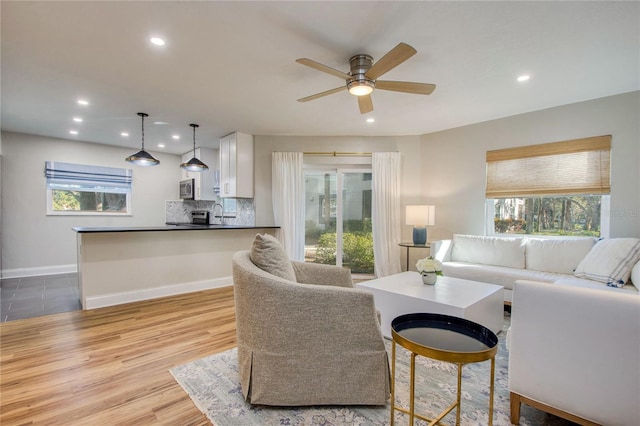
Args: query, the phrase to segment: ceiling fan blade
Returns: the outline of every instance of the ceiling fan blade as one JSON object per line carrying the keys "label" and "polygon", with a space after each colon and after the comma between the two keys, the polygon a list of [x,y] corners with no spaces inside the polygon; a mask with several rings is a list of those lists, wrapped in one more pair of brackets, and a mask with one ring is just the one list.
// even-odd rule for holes
{"label": "ceiling fan blade", "polygon": [[358,103],[360,111],[361,114],[365,114],[370,112],[373,111],[373,106],[372,99],[370,95],[364,95],[362,96],[358,96]]}
{"label": "ceiling fan blade", "polygon": [[336,93],[347,89],[347,87],[346,86],[342,86],[337,88],[322,92],[312,95],[299,99],[298,98],[298,102],[305,102],[313,100],[322,97]]}
{"label": "ceiling fan blade", "polygon": [[401,42],[374,64],[372,66],[365,74],[366,77],[370,79],[375,80],[379,77],[397,66],[418,52],[414,48],[407,44]]}
{"label": "ceiling fan blade", "polygon": [[378,80],[375,84],[375,88],[378,89],[401,92],[416,94],[428,95],[432,93],[435,89],[436,85],[432,84],[422,83],[406,82],[398,81],[392,81]]}
{"label": "ceiling fan blade", "polygon": [[348,80],[353,77],[347,74],[335,69],[312,60],[307,58],[300,58],[295,61],[299,63],[310,67],[323,72],[339,77],[343,79]]}

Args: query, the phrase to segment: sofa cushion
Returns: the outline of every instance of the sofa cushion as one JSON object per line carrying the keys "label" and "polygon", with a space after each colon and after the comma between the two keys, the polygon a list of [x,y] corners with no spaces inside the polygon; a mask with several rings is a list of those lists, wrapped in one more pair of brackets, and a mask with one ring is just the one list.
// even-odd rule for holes
{"label": "sofa cushion", "polygon": [[464,235],[453,234],[453,246],[451,256],[452,261],[475,263],[525,269],[525,248],[522,238],[511,238],[491,237]]}
{"label": "sofa cushion", "polygon": [[568,274],[572,274],[580,262],[589,252],[596,242],[594,238],[564,239],[546,239],[526,238],[526,269]]}
{"label": "sofa cushion", "polygon": [[603,290],[607,291],[622,292],[627,292],[631,294],[639,295],[640,294],[636,288],[632,284],[628,283],[622,287],[618,288],[611,287],[602,282],[579,278],[574,276],[568,276],[561,278],[554,282],[554,285],[584,288],[589,288]]}
{"label": "sofa cushion", "polygon": [[524,268],[513,268],[490,265],[459,262],[443,262],[443,275],[475,281],[484,282],[503,286],[507,290],[512,290],[516,280],[527,280],[547,282],[551,283],[564,276],[563,275],[547,272],[523,269]]}
{"label": "sofa cushion", "polygon": [[634,238],[614,238],[598,241],[587,255],[580,263],[576,269],[574,275],[578,277],[603,282],[610,286],[617,287],[622,287],[629,279],[633,267],[640,259],[640,239]]}
{"label": "sofa cushion", "polygon": [[278,239],[268,234],[257,234],[252,245],[250,253],[250,258],[253,263],[261,269],[271,274],[290,281],[296,282],[295,272],[289,258],[280,243]]}

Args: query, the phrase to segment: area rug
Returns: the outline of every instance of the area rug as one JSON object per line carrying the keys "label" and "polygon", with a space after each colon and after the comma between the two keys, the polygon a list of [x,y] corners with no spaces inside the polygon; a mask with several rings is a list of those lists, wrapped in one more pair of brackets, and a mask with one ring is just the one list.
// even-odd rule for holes
{"label": "area rug", "polygon": [[[169,370],[176,380],[188,394],[196,405],[215,426],[243,426],[274,425],[307,426],[315,425],[334,426],[358,425],[365,426],[390,425],[390,407],[351,406],[347,407],[278,407],[252,406],[244,401],[239,381],[236,348],[179,366]],[[457,366],[453,364],[416,357],[416,412],[427,417],[435,417],[455,400],[457,387]],[[488,425],[488,416],[490,361],[482,362],[463,366],[461,425]],[[505,314],[505,326],[499,336],[499,348],[496,357],[496,372],[493,425],[511,425],[509,420],[508,363],[508,353],[505,346],[506,331],[510,322],[509,314]],[[408,408],[409,394],[409,353],[397,345],[396,379],[396,404]],[[523,405],[520,426],[566,426],[574,424]],[[408,415],[396,412],[395,420],[398,425],[408,424]],[[455,424],[455,410],[442,420],[447,424]],[[387,352],[391,354],[391,343],[386,339]],[[427,425],[422,421],[417,421],[416,425]]]}

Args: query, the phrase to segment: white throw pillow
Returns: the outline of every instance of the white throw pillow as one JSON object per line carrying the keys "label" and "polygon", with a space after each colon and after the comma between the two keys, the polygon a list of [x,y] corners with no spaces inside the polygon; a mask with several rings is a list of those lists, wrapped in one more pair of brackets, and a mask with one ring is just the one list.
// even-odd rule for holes
{"label": "white throw pillow", "polygon": [[640,291],[640,261],[638,261],[632,269],[631,276],[631,281],[634,286]]}
{"label": "white throw pillow", "polygon": [[563,239],[558,238],[546,239],[526,238],[526,269],[540,271],[568,274],[572,274],[580,262],[590,251],[596,242],[595,238]]}
{"label": "white throw pillow", "polygon": [[629,279],[633,267],[640,259],[640,239],[634,238],[614,238],[598,241],[587,255],[580,263],[576,269],[574,275],[580,278],[584,278],[603,282],[612,287],[622,287]]}
{"label": "white throw pillow", "polygon": [[523,269],[525,266],[525,248],[522,238],[512,238],[490,237],[454,234],[451,260],[455,261],[518,268]]}

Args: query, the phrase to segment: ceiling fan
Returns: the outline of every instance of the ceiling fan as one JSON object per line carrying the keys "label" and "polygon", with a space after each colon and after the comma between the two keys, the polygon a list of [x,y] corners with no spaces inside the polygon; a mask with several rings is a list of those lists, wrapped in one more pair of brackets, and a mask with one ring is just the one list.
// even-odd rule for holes
{"label": "ceiling fan", "polygon": [[350,73],[345,73],[307,58],[299,58],[296,62],[326,73],[345,79],[346,85],[299,99],[298,102],[306,102],[346,90],[357,97],[360,113],[365,114],[373,111],[373,106],[371,94],[375,88],[383,90],[428,95],[434,91],[436,86],[432,84],[398,81],[376,80],[381,76],[402,63],[418,52],[410,45],[401,42],[374,64],[371,55],[361,54],[354,55],[350,59]]}

